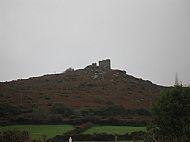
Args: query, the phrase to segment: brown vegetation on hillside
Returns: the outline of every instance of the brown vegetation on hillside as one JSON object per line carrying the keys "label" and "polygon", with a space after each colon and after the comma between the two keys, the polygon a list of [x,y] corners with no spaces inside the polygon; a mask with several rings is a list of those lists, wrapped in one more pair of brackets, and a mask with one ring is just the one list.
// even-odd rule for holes
{"label": "brown vegetation on hillside", "polygon": [[[72,112],[68,108],[75,110],[92,109],[105,107],[110,106],[121,106],[126,109],[149,109],[153,102],[159,97],[160,91],[165,88],[154,84],[149,81],[142,80],[126,74],[126,72],[120,70],[102,69],[98,67],[93,67],[89,66],[84,69],[76,70],[67,70],[66,72],[59,74],[44,75],[44,76],[18,80],[9,82],[0,82],[0,103],[13,105],[13,106],[22,108],[22,112],[25,116],[29,118],[35,117],[41,117],[37,114],[40,114],[43,120],[48,117],[46,111],[48,112],[60,104],[67,108],[63,111],[65,117],[67,114]],[[34,114],[31,117],[31,112]]]}

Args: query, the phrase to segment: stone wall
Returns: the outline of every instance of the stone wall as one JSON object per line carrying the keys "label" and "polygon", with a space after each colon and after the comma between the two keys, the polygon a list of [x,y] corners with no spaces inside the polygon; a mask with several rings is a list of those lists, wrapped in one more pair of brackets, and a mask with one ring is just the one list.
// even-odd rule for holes
{"label": "stone wall", "polygon": [[111,63],[110,59],[106,59],[106,60],[99,61],[99,67],[103,68],[104,69],[111,69]]}

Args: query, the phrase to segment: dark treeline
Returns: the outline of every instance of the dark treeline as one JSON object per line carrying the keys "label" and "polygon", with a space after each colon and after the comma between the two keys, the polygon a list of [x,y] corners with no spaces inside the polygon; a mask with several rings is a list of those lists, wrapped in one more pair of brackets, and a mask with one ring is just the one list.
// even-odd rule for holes
{"label": "dark treeline", "polygon": [[0,103],[0,121],[1,125],[16,124],[62,124],[64,123],[78,125],[85,123],[90,122],[97,124],[103,124],[103,125],[107,124],[112,125],[112,124],[117,125],[131,125],[136,126],[141,125],[145,125],[146,121],[133,119],[133,116],[137,116],[141,117],[146,116],[150,117],[151,113],[147,110],[143,109],[127,109],[121,106],[117,105],[110,105],[105,107],[95,108],[84,108],[79,110],[75,110],[66,106],[63,104],[56,104],[51,106],[50,109],[44,109],[37,106],[33,106],[32,108],[23,107],[22,105],[16,106],[10,104],[4,103]]}

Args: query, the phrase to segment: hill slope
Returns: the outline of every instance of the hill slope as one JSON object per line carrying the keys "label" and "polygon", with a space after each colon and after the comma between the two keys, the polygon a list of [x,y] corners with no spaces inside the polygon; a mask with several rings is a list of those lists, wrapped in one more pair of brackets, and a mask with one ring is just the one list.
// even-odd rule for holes
{"label": "hill slope", "polygon": [[125,71],[115,70],[104,70],[97,67],[94,68],[89,66],[84,69],[77,70],[75,71],[71,70],[67,70],[66,72],[59,74],[44,75],[44,76],[8,82],[0,83],[0,101],[4,103],[7,102],[16,105],[30,106],[35,105],[46,108],[50,107],[54,104],[59,103],[63,103],[67,106],[75,109],[97,107],[110,105],[112,104],[117,105],[121,105],[129,109],[144,108],[148,109],[151,105],[158,97],[160,92],[164,87],[156,85],[150,82],[127,75]]}

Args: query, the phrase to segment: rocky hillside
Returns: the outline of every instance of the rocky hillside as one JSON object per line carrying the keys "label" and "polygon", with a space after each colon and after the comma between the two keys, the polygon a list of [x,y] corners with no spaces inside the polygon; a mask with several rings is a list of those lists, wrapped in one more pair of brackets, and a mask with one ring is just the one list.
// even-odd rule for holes
{"label": "rocky hillside", "polygon": [[23,79],[9,82],[0,82],[0,99],[1,103],[7,103],[16,105],[20,105],[28,107],[33,106],[39,106],[43,108],[47,108],[53,105],[58,103],[62,103],[66,106],[74,109],[87,108],[93,108],[111,105],[120,105],[128,109],[149,108],[154,101],[158,98],[160,92],[164,87],[154,84],[149,81],[142,80],[129,75],[124,71],[119,70],[105,69],[99,68],[101,67],[91,65],[86,67],[85,69],[74,70],[70,69],[66,70],[64,73],[58,74],[45,75],[40,77],[35,77],[27,79]]}

